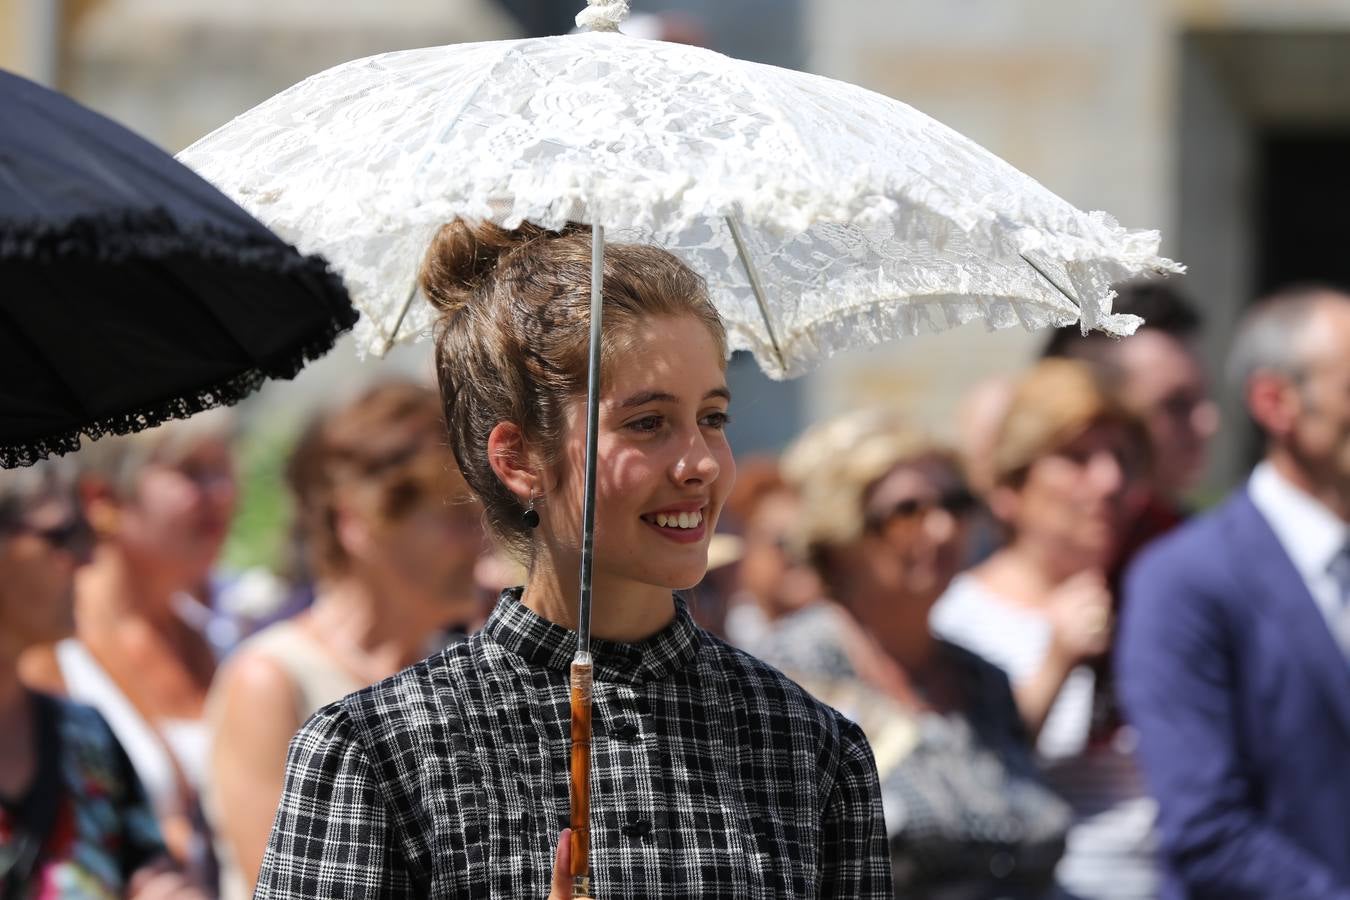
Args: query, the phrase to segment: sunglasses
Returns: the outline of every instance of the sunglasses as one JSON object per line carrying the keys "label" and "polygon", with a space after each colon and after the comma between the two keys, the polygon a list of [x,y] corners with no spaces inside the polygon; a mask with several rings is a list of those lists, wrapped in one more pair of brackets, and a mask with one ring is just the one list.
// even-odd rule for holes
{"label": "sunglasses", "polygon": [[941,509],[956,518],[960,518],[974,511],[979,503],[978,498],[963,486],[948,489],[934,498],[909,498],[898,501],[885,511],[870,518],[869,525],[873,530],[880,530],[893,523],[913,523],[921,520],[934,510]]}
{"label": "sunglasses", "polygon": [[11,533],[32,535],[41,539],[54,549],[74,551],[86,549],[91,542],[92,532],[87,521],[81,516],[75,516],[57,525],[38,527],[23,523],[17,523],[8,529]]}

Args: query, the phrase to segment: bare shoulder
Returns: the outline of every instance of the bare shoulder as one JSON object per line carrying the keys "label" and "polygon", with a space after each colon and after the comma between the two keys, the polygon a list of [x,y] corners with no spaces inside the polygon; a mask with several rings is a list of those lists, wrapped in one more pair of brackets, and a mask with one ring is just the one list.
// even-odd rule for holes
{"label": "bare shoulder", "polygon": [[218,674],[212,689],[213,718],[220,720],[248,721],[257,723],[281,719],[288,723],[292,731],[298,724],[300,714],[296,704],[294,683],[283,665],[268,655],[244,648],[226,662]]}

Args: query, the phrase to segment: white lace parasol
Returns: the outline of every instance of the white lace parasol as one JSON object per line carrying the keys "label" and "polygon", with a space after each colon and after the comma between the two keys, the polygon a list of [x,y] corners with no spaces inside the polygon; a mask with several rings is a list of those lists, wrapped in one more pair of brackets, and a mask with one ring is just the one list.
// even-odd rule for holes
{"label": "white lace parasol", "polygon": [[436,226],[456,216],[557,226],[571,219],[607,226],[607,239],[651,241],[676,251],[706,277],[735,349],[750,350],[773,377],[795,376],[832,352],[982,319],[992,327],[1080,324],[1117,334],[1132,332],[1138,320],[1110,314],[1110,283],[1149,271],[1179,271],[1179,266],[1159,257],[1157,232],[1125,230],[1104,214],[1082,212],[980,146],[903,103],[840,81],[732,59],[701,48],[631,38],[609,29],[622,19],[626,3],[593,1],[585,24],[608,30],[566,36],[410,50],[357,60],[320,73],[261,104],[184,150],[179,157],[304,252],[323,254],[336,265],[364,316],[356,331],[362,346],[377,353],[429,329],[430,307],[410,300],[420,260]]}

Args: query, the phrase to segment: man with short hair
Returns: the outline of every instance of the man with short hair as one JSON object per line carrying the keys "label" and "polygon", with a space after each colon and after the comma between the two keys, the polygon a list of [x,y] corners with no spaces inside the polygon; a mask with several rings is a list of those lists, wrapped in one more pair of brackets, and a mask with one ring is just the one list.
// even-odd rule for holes
{"label": "man with short hair", "polygon": [[1266,440],[1266,455],[1245,486],[1216,510],[1186,525],[1146,549],[1127,575],[1123,622],[1116,653],[1120,696],[1128,719],[1139,733],[1139,761],[1160,808],[1161,841],[1168,878],[1163,898],[1263,898],[1267,900],[1350,900],[1350,295],[1326,286],[1304,286],[1285,290],[1254,307],[1239,330],[1231,356],[1231,381]]}

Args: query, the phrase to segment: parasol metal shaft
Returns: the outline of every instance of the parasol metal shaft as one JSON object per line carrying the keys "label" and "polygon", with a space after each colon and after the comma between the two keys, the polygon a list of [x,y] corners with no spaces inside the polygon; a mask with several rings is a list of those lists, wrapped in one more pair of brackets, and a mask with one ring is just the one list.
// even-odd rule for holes
{"label": "parasol metal shaft", "polygon": [[388,354],[395,344],[402,325],[417,293],[418,286],[415,280],[401,308],[397,318],[381,352],[381,357]]}
{"label": "parasol metal shaft", "polygon": [[571,767],[570,771],[571,871],[574,897],[590,897],[589,837],[590,749],[592,729],[591,712],[593,669],[590,651],[592,596],[592,569],[595,516],[599,400],[601,381],[601,348],[602,344],[604,231],[600,224],[593,224],[586,445],[579,605],[577,629],[577,649],[571,668]]}
{"label": "parasol metal shaft", "polygon": [[725,218],[740,259],[745,270],[759,310],[764,321],[767,333],[780,369],[786,375],[786,367],[781,349],[779,345],[768,309],[767,301],[758,270],[753,261],[739,224],[734,215],[729,215]]}
{"label": "parasol metal shaft", "polygon": [[599,401],[601,374],[602,295],[603,289],[604,232],[601,225],[593,225],[592,230],[590,324],[584,495],[583,511],[577,653],[589,653],[590,647],[592,595],[592,566],[594,535]]}

